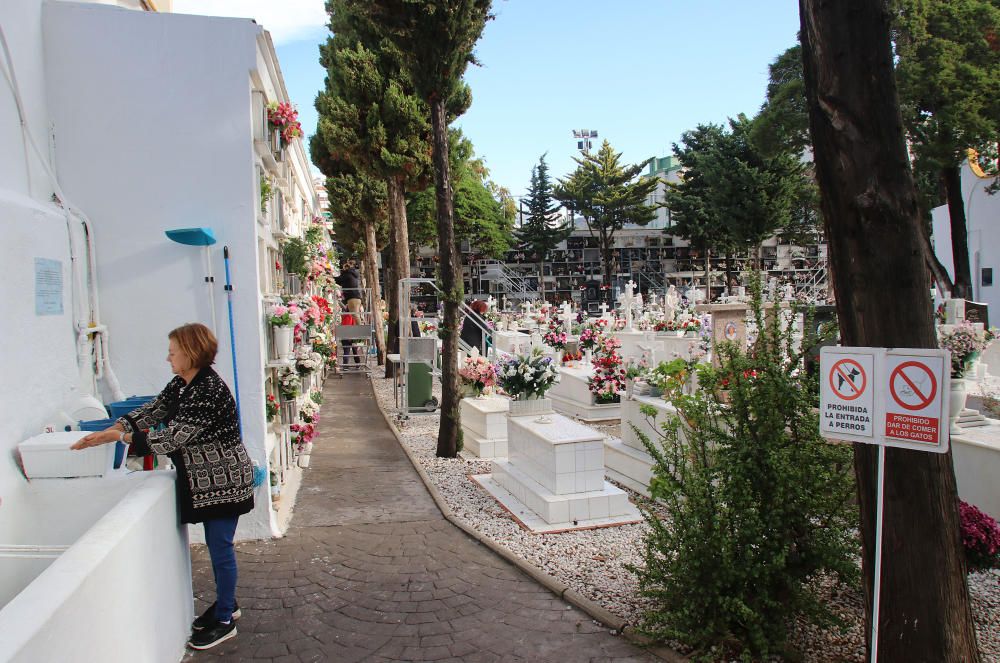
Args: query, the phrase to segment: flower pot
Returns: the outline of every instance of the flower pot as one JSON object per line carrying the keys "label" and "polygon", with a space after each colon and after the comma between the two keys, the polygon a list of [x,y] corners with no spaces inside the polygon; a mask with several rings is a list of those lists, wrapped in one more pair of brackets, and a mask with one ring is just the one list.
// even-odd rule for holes
{"label": "flower pot", "polygon": [[700,333],[696,330],[688,330],[684,333],[684,337],[691,338],[697,338],[699,334]]}
{"label": "flower pot", "polygon": [[965,408],[967,397],[967,391],[968,385],[966,380],[962,378],[952,378],[949,404],[950,422],[950,435],[960,435],[962,432],[958,425],[958,420],[962,412]]}
{"label": "flower pot", "polygon": [[273,326],[274,352],[279,360],[286,361],[291,359],[293,352],[293,334],[294,328],[291,326]]}
{"label": "flower pot", "polygon": [[631,378],[626,378],[625,383],[625,395],[627,400],[631,400],[633,396],[635,385],[635,380]]}
{"label": "flower pot", "polygon": [[530,397],[526,399],[514,400],[510,402],[510,408],[509,412],[510,416],[534,416],[544,414],[552,413],[552,404],[551,399],[545,398]]}
{"label": "flower pot", "polygon": [[308,442],[303,444],[300,453],[307,456],[310,455],[313,449],[313,442]]}
{"label": "flower pot", "polygon": [[676,330],[673,334],[677,337],[684,337],[684,336],[686,332],[683,330]]}
{"label": "flower pot", "polygon": [[310,464],[310,460],[311,456],[303,453],[298,456],[297,462],[299,467],[303,469],[308,468]]}

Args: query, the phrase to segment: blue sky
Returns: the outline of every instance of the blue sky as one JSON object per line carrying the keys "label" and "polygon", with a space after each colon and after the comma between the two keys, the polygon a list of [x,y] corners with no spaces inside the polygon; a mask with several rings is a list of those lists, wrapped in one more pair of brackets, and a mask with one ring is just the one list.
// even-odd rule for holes
{"label": "blue sky", "polygon": [[[738,113],[755,114],[763,100],[769,63],[795,41],[798,25],[798,0],[763,0],[759,2],[727,0],[494,0],[495,21],[489,23],[476,51],[483,66],[470,68],[466,76],[473,93],[473,107],[457,122],[488,165],[493,179],[517,196],[524,194],[532,167],[544,152],[553,177],[563,177],[572,170],[577,152],[572,129],[594,129],[631,163],[668,154],[682,132],[702,123],[721,123]],[[285,82],[307,134],[313,134],[317,118],[312,104],[325,76],[318,62],[318,44],[325,39],[321,0],[174,0],[175,12],[251,16],[272,32]]]}

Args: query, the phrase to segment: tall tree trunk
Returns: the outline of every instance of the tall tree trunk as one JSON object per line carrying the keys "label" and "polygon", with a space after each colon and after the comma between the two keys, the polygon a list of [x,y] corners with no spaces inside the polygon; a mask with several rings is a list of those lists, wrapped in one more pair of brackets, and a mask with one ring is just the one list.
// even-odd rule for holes
{"label": "tall tree trunk", "polygon": [[365,242],[364,265],[371,296],[372,322],[374,326],[377,361],[380,366],[385,363],[385,336],[383,322],[383,311],[381,303],[382,295],[378,276],[377,257],[377,243],[375,229],[375,221],[369,218],[364,221]]}
{"label": "tall tree trunk", "polygon": [[398,280],[410,277],[410,262],[407,219],[402,178],[389,177],[386,181],[388,196],[388,206],[390,230],[390,259],[393,283],[387,285],[386,291],[391,294],[388,301],[389,317],[389,353],[399,353],[399,322],[404,312],[399,311],[398,296]]}
{"label": "tall tree trunk", "polygon": [[[393,234],[390,230],[386,253],[388,258],[384,262],[385,295],[387,302],[388,317],[386,331],[386,346],[387,354],[399,354],[398,293],[398,280],[394,274],[392,257],[394,250]],[[386,360],[384,377],[388,378],[393,377],[393,365]]]}
{"label": "tall tree trunk", "polygon": [[542,258],[539,262],[539,288],[542,302],[545,302],[544,270],[544,253]]}
{"label": "tall tree trunk", "polygon": [[[929,283],[921,249],[917,199],[907,159],[895,84],[886,4],[881,0],[800,0],[804,72],[818,184],[835,283],[838,320],[844,346],[933,348],[937,346],[928,294]],[[887,556],[882,568],[878,661],[974,662],[979,660],[967,590],[965,562],[960,542],[956,487],[951,455],[891,448],[886,451],[885,495],[883,537]],[[870,627],[874,553],[877,450],[873,445],[855,444],[854,454],[861,522],[868,636]]]}
{"label": "tall tree trunk", "polygon": [[957,165],[943,170],[942,176],[946,191],[951,232],[951,241],[955,275],[953,293],[954,297],[972,299],[972,282],[967,231],[965,208],[961,185],[961,168]]}
{"label": "tall tree trunk", "polygon": [[605,284],[608,288],[610,294],[612,291],[613,287],[616,262],[614,256],[614,251],[612,237],[608,237],[602,228],[599,236],[599,240],[604,263],[604,272]]}
{"label": "tall tree trunk", "polygon": [[725,274],[726,272],[725,282],[726,292],[729,292],[728,289],[733,280],[733,271],[732,264],[733,258],[731,249],[727,249],[725,256]]}
{"label": "tall tree trunk", "polygon": [[442,339],[442,397],[440,423],[436,453],[438,457],[454,458],[458,453],[460,441],[460,427],[458,365],[459,307],[464,298],[461,266],[454,228],[453,195],[450,176],[447,128],[444,99],[438,96],[430,100],[434,144],[433,155],[436,193],[439,261],[444,303],[444,312],[439,334]]}

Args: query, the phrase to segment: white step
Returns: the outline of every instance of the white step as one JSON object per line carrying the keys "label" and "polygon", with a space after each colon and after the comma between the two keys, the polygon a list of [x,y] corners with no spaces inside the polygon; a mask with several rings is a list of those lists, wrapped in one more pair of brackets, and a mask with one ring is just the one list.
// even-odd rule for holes
{"label": "white step", "polygon": [[488,439],[481,437],[463,425],[463,456],[468,457],[474,457],[486,459],[497,458],[506,458],[508,454],[508,446],[506,438],[502,439]]}
{"label": "white step", "polygon": [[616,439],[605,440],[605,476],[649,498],[649,483],[653,475],[654,459],[647,453],[633,448]]}
{"label": "white step", "polygon": [[499,396],[492,396],[480,399],[472,398],[463,398],[460,402],[460,414],[462,425],[470,430],[479,437],[489,440],[507,439],[507,414],[510,402],[508,398]]}

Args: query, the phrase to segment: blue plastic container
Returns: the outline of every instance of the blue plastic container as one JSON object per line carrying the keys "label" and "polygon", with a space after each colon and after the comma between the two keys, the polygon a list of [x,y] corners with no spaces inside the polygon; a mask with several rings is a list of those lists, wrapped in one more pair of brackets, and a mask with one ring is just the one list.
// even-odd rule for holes
{"label": "blue plastic container", "polygon": [[82,431],[92,432],[101,431],[114,425],[116,418],[111,418],[107,419],[103,419],[86,421],[79,421],[79,429]]}

